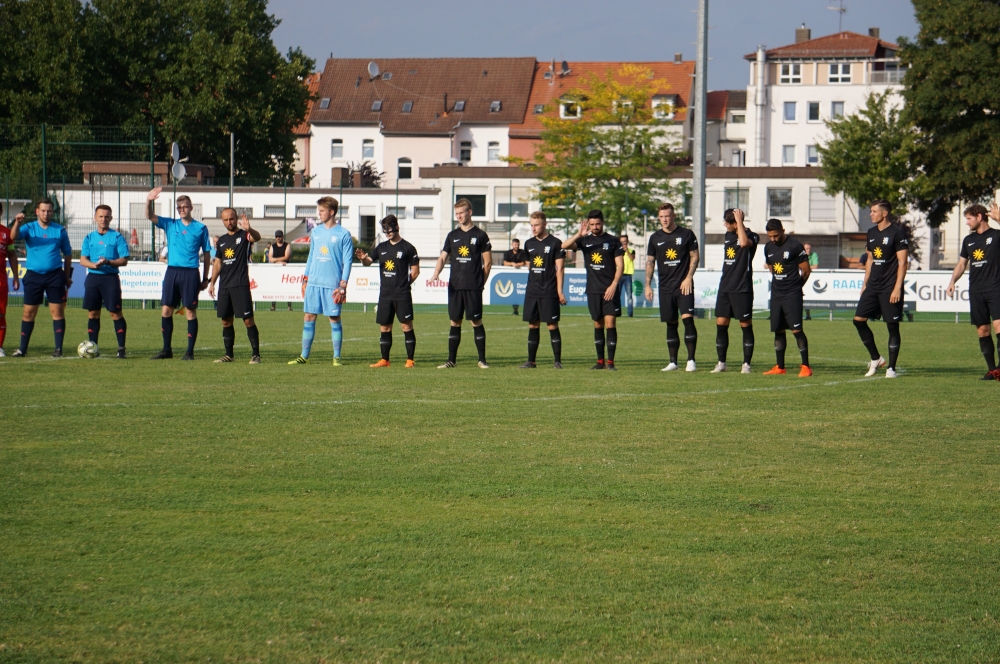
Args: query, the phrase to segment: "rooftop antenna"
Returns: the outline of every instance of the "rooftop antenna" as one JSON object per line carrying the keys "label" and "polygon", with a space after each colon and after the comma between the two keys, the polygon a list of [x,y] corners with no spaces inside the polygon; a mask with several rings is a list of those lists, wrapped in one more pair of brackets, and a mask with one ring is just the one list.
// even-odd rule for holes
{"label": "rooftop antenna", "polygon": [[568,61],[564,60],[561,63],[561,76],[565,76],[569,74],[571,70],[569,66]]}
{"label": "rooftop antenna", "polygon": [[379,76],[380,71],[378,65],[374,61],[370,61],[367,67],[367,70],[370,78],[369,79],[370,82]]}
{"label": "rooftop antenna", "polygon": [[839,17],[838,24],[838,33],[842,31],[842,25],[844,14],[848,11],[844,4],[843,0],[839,0],[839,6],[828,6],[828,9],[834,11],[838,12]]}

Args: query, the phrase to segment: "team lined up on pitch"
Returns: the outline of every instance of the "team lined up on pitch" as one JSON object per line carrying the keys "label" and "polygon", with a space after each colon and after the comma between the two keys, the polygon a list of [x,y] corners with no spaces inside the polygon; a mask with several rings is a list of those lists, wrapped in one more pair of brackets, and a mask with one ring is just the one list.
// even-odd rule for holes
{"label": "team lined up on pitch", "polygon": [[[221,320],[225,354],[214,362],[226,364],[235,360],[235,317],[243,319],[252,351],[250,365],[262,362],[248,267],[253,244],[262,238],[245,216],[228,207],[220,214],[226,231],[212,248],[206,225],[192,218],[193,203],[187,195],[176,198],[178,218],[156,216],[153,206],[162,189],[157,187],[147,195],[147,217],[166,234],[169,249],[161,296],[163,347],[151,360],[172,359],[173,314],[183,305],[187,320],[187,347],[182,359],[193,360],[198,331],[199,293],[208,289]],[[416,340],[411,286],[420,273],[418,250],[401,237],[398,219],[391,214],[380,221],[386,240],[367,253],[353,247],[352,235],[337,222],[338,200],[325,196],[317,201],[319,224],[310,231],[310,249],[302,284],[304,315],[301,353],[288,365],[308,364],[319,315],[330,321],[334,366],[340,366],[343,334],[341,314],[354,257],[366,266],[378,263],[381,281],[376,320],[380,328],[381,357],[371,368],[390,367],[394,317],[403,328],[408,368],[415,367]],[[605,231],[603,211],[593,209],[575,233],[562,242],[548,232],[546,214],[534,211],[529,218],[532,236],[522,250],[528,274],[522,319],[528,324],[527,359],[519,368],[536,369],[541,324],[548,328],[554,368],[562,370],[560,320],[566,250],[582,251],[587,278],[586,290],[597,358],[592,370],[614,370],[618,339],[616,319],[622,315],[620,285],[628,257],[627,236],[617,237]],[[866,377],[885,367],[886,378],[896,378],[904,302],[903,285],[908,263],[908,242],[902,228],[891,220],[891,204],[881,199],[871,204],[872,227],[868,232],[864,285],[853,322],[870,357]],[[10,231],[0,225],[0,261],[9,261],[18,289],[18,265],[12,242],[22,238],[27,251],[20,344],[12,357],[26,356],[39,306],[48,298],[55,340],[54,358],[62,356],[67,293],[72,281],[72,251],[66,229],[53,222],[54,204],[45,198],[36,205],[36,220],[25,224],[23,213],[16,216]],[[678,226],[673,205],[665,202],[657,209],[660,228],[648,238],[644,296],[653,301],[653,280],[656,275],[661,322],[665,323],[669,362],[661,371],[679,371],[680,325],[684,327],[687,373],[696,371],[697,330],[695,324],[694,276],[700,260],[698,240],[691,230]],[[493,265],[489,235],[472,223],[472,203],[460,198],[454,206],[458,226],[447,234],[431,280],[436,280],[450,261],[448,359],[438,369],[455,369],[464,318],[472,324],[479,368],[488,369],[482,295]],[[787,331],[791,331],[801,357],[798,377],[812,377],[808,341],[803,326],[803,287],[811,273],[807,251],[775,218],[766,223],[765,263],[771,273],[770,316],[777,364],[764,375],[786,375]],[[990,209],[974,204],[964,211],[971,234],[966,237],[948,289],[949,296],[967,267],[970,271],[970,310],[988,370],[983,380],[1000,380],[991,327],[1000,335],[1000,231],[989,227],[988,218],[1000,221],[1000,208],[993,202]],[[730,322],[736,318],[741,328],[743,353],[741,373],[750,374],[755,345],[752,312],[754,298],[752,265],[761,237],[746,226],[743,210],[725,210],[724,258],[716,306],[718,360],[711,373],[726,372]],[[128,243],[111,227],[112,208],[102,204],[95,209],[96,230],[84,237],[80,262],[87,270],[83,306],[88,312],[88,356],[96,353],[102,307],[107,309],[114,324],[118,345],[117,358],[126,359],[126,332],[119,271],[129,260]],[[888,330],[888,360],[880,354],[867,320],[882,318]],[[0,357],[6,328],[7,284],[3,279],[0,295]]]}

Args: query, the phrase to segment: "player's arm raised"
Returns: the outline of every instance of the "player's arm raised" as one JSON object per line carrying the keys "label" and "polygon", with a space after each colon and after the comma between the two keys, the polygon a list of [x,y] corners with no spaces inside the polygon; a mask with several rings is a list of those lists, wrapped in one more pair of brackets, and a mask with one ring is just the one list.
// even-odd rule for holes
{"label": "player's arm raised", "polygon": [[20,232],[20,228],[25,219],[25,215],[23,212],[17,214],[14,218],[13,222],[9,230],[11,242],[15,241],[19,238]]}
{"label": "player's arm raised", "polygon": [[162,191],[162,187],[156,187],[148,193],[147,198],[146,215],[148,220],[150,220],[154,225],[158,225],[158,218],[155,212],[155,202]]}
{"label": "player's arm raised", "polygon": [[751,243],[744,224],[745,218],[744,212],[739,209],[734,209],[733,214],[736,221],[737,229],[738,243],[741,248],[749,247]]}
{"label": "player's arm raised", "polygon": [[947,291],[948,296],[950,297],[954,295],[956,288],[957,281],[961,278],[967,268],[968,262],[967,258],[963,257],[960,257],[953,272]]}
{"label": "player's arm raised", "polygon": [[577,241],[586,234],[586,229],[590,220],[586,220],[582,222],[580,227],[574,235],[562,242],[562,250],[571,250],[575,249]]}
{"label": "player's arm raised", "polygon": [[368,267],[374,262],[370,255],[365,252],[359,247],[355,250],[355,256],[360,260],[363,266]]}
{"label": "player's arm raised", "polygon": [[238,226],[242,231],[246,232],[251,239],[253,243],[259,242],[261,238],[261,234],[250,226],[250,222],[248,217],[245,213],[240,215]]}
{"label": "player's arm raised", "polygon": [[606,290],[604,296],[604,301],[612,301],[618,294],[618,286],[623,274],[624,266],[624,256],[616,256],[615,259],[616,269],[614,278],[612,283]]}
{"label": "player's arm raised", "polygon": [[683,295],[690,295],[693,291],[693,278],[698,266],[700,257],[699,250],[695,249],[689,252],[689,270],[687,275],[680,285],[680,290]]}

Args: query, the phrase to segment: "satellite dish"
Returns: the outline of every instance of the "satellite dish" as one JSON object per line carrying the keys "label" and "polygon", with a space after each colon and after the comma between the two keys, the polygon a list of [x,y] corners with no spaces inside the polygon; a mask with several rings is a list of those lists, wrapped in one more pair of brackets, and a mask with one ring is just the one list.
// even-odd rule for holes
{"label": "satellite dish", "polygon": [[177,162],[180,158],[180,149],[178,143],[174,142],[171,147],[171,154],[173,161]]}
{"label": "satellite dish", "polygon": [[175,162],[171,170],[175,182],[182,181],[186,176],[186,169],[183,163]]}
{"label": "satellite dish", "polygon": [[379,76],[379,68],[377,64],[373,61],[368,63],[367,70],[371,80]]}

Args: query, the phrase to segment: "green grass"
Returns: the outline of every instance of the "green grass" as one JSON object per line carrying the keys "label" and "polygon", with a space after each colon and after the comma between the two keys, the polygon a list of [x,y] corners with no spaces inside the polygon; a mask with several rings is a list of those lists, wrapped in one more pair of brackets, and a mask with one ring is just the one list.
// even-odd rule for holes
{"label": "green grass", "polygon": [[[621,320],[618,373],[592,372],[592,331],[585,315],[564,317],[564,372],[552,371],[545,332],[536,372],[518,371],[525,354],[526,326],[510,314],[486,315],[491,371],[475,369],[473,338],[467,326],[456,371],[434,370],[445,358],[447,322],[439,313],[418,316],[418,368],[404,371],[402,335],[397,330],[391,369],[372,371],[379,336],[371,313],[345,315],[345,367],[331,368],[328,326],[320,324],[311,365],[285,366],[299,352],[300,314],[259,312],[264,364],[249,367],[245,334],[238,328],[237,364],[211,364],[223,349],[214,312],[203,312],[197,362],[148,362],[160,343],[157,311],[128,310],[131,361],[52,359],[48,315],[41,313],[29,358],[0,360],[4,430],[0,447],[0,662],[72,661],[608,661],[997,661],[1000,657],[997,384],[975,381],[985,371],[971,325],[904,323],[901,380],[861,379],[866,355],[850,322],[807,322],[815,378],[707,374],[714,362],[714,324],[700,320],[700,372],[665,374],[664,326],[653,319]],[[766,321],[758,321],[756,372],[774,363]],[[81,311],[69,312],[69,348],[85,337]],[[16,346],[18,309],[10,310],[9,352]],[[729,357],[738,368],[739,334],[734,328]],[[102,339],[110,352],[114,333],[105,319]],[[884,348],[885,326],[875,324],[876,337]]]}

